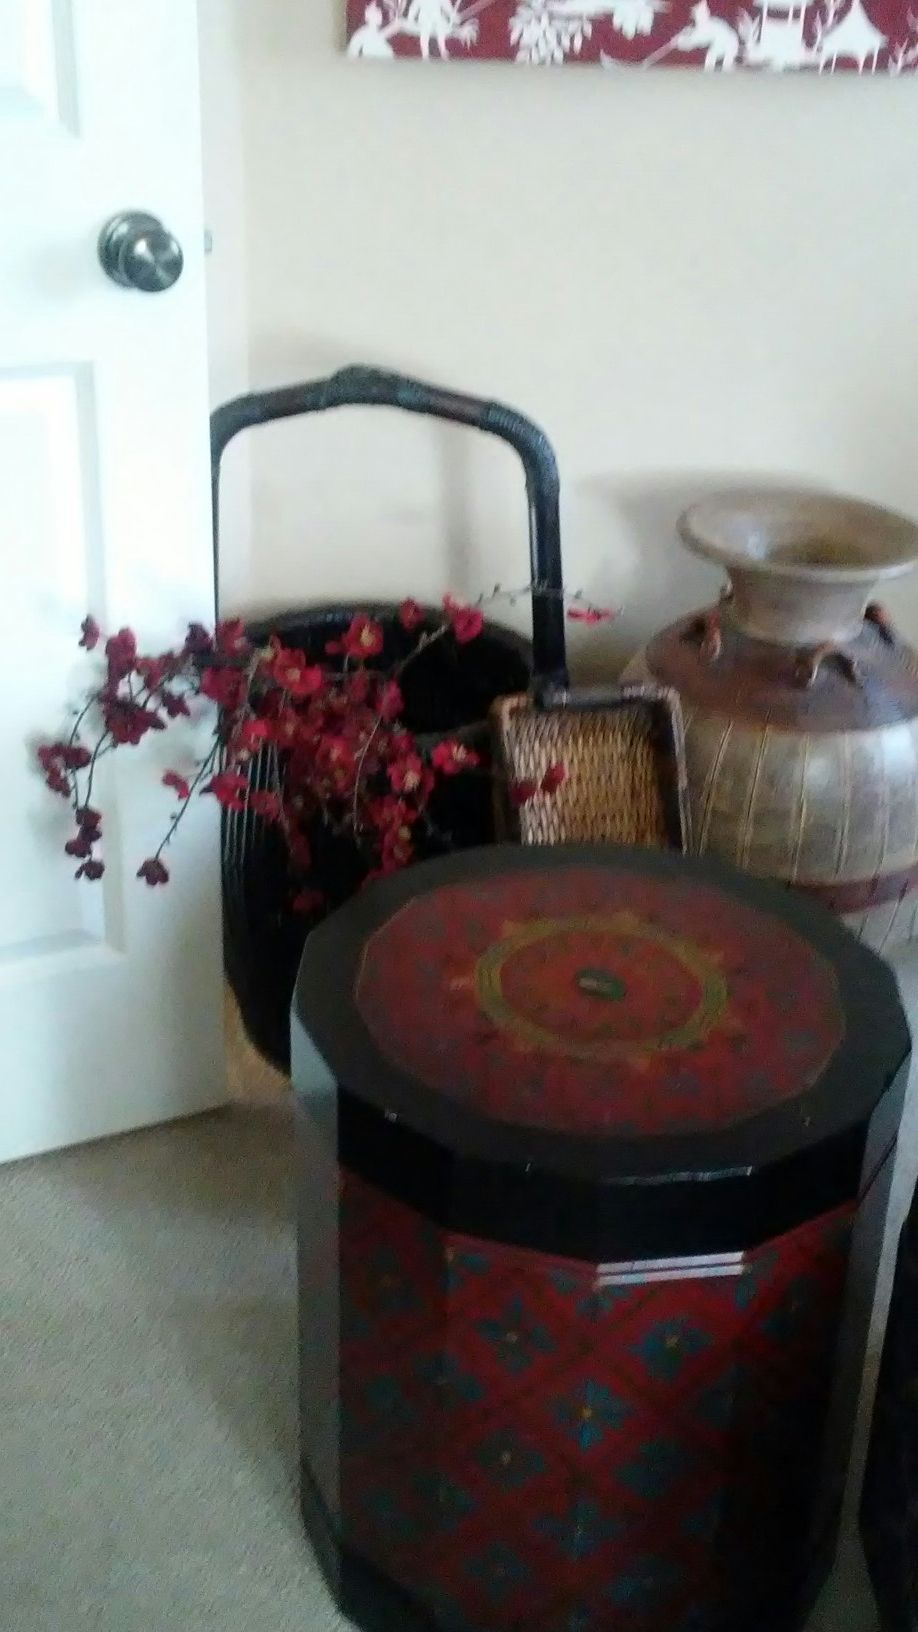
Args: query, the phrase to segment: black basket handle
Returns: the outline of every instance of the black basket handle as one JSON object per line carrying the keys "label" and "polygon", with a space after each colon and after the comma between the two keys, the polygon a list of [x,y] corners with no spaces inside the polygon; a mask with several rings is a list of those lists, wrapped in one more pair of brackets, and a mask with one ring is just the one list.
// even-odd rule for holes
{"label": "black basket handle", "polygon": [[346,406],[380,405],[464,424],[500,438],[516,450],[524,467],[529,508],[530,566],[533,585],[532,602],[534,678],[540,683],[567,684],[559,507],[559,475],[554,451],[544,432],[526,417],[505,405],[450,391],[399,374],[355,365],[322,380],[242,396],[217,408],[211,416],[211,454],[215,572],[218,560],[220,464],[227,445],[242,430],[280,419]]}

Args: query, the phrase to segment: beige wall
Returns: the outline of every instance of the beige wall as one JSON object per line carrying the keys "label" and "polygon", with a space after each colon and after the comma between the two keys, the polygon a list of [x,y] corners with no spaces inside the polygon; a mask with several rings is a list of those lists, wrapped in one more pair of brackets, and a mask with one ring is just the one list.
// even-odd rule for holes
{"label": "beige wall", "polygon": [[[561,457],[568,582],[627,608],[612,641],[616,656],[669,613],[706,596],[714,580],[673,544],[671,523],[685,499],[715,484],[758,473],[829,484],[918,512],[918,300],[918,117],[916,81],[705,76],[693,71],[605,74],[597,70],[536,71],[502,66],[349,63],[339,52],[343,0],[204,0],[205,97],[240,96],[246,177],[247,323],[253,382],[272,385],[359,360],[399,367],[521,406],[546,426]],[[511,455],[462,433],[361,412],[260,433],[253,449],[255,531],[227,552],[225,594],[236,606],[280,606],[311,598],[466,589],[526,578],[524,512]],[[233,283],[231,256],[221,257],[221,211],[238,209],[240,155],[233,144],[209,155],[216,306]],[[236,91],[209,51],[209,31],[233,19]],[[900,617],[918,635],[918,587],[894,592]]]}

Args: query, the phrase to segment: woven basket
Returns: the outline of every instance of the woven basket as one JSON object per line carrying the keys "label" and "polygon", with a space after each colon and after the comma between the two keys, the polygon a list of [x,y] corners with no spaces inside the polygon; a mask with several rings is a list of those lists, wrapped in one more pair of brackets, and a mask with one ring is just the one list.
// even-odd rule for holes
{"label": "woven basket", "polygon": [[[526,844],[601,842],[686,850],[690,844],[683,730],[680,704],[674,691],[650,685],[623,685],[615,687],[547,690],[537,702],[526,694],[498,699],[491,712],[496,767],[495,794],[499,831]],[[540,783],[550,765],[563,765],[566,779],[553,795],[538,794],[515,809],[507,793],[512,784]]]}

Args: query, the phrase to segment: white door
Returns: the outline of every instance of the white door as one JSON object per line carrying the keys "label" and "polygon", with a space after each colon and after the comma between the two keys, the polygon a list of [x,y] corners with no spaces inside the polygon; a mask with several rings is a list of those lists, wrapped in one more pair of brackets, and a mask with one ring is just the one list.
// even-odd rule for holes
{"label": "white door", "polygon": [[[156,743],[118,751],[92,801],[107,810],[106,874],[100,884],[76,883],[62,846],[71,829],[66,806],[43,789],[26,745],[65,724],[64,699],[77,700],[89,669],[75,642],[87,610],[108,630],[131,624],[154,649],[173,642],[188,620],[212,618],[212,598],[195,7],[191,0],[0,0],[0,867],[0,1161],[198,1111],[225,1098],[221,1030],[221,959],[216,812],[202,799],[170,856],[172,884],[152,890],[134,877],[174,808],[158,777],[180,750]],[[118,286],[103,274],[95,249],[102,223],[125,208],[160,216],[184,247],[185,272],[169,292],[149,294]]]}

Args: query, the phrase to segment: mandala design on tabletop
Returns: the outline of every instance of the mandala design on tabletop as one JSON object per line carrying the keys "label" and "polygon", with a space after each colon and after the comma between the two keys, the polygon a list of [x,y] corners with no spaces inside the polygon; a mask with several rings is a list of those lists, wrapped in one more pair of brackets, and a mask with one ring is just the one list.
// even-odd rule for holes
{"label": "mandala design on tabletop", "polygon": [[380,60],[402,55],[424,59],[473,58],[505,59],[528,64],[598,63],[605,67],[675,65],[725,72],[741,67],[770,70],[901,74],[918,68],[918,10],[912,0],[742,0],[625,0],[346,0],[349,55]]}
{"label": "mandala design on tabletop", "polygon": [[642,1134],[690,1132],[733,1124],[810,1089],[828,1066],[845,1033],[834,972],[818,953],[782,921],[752,909],[714,887],[609,868],[570,867],[447,886],[414,898],[369,938],[357,978],[356,1006],[376,1046],[389,1061],[424,1086],[491,1119],[576,1133]]}

